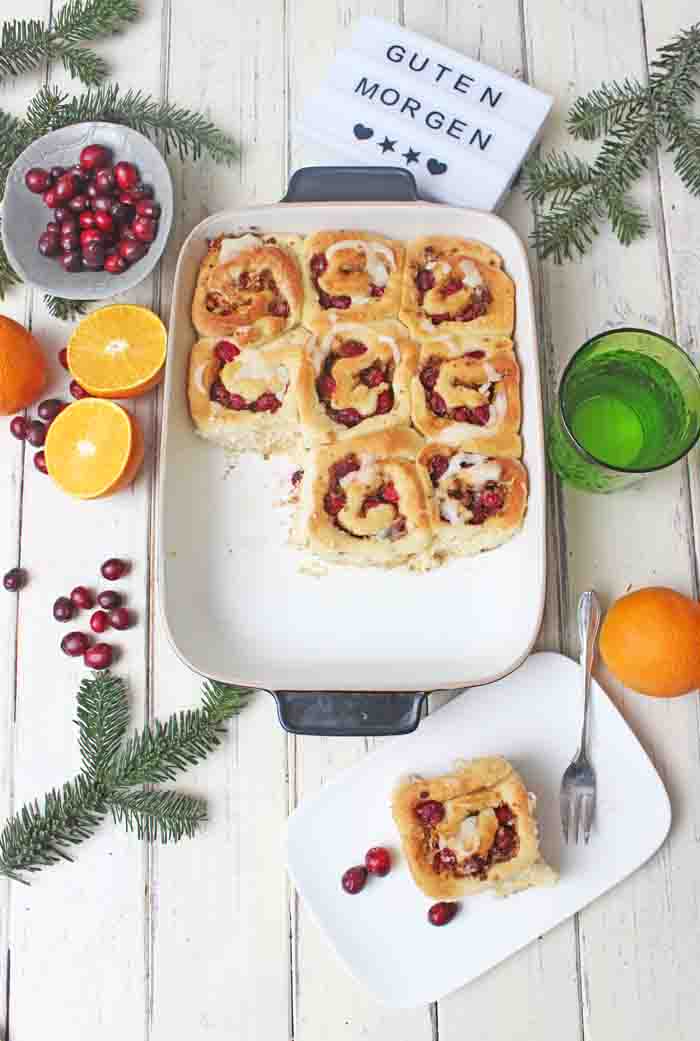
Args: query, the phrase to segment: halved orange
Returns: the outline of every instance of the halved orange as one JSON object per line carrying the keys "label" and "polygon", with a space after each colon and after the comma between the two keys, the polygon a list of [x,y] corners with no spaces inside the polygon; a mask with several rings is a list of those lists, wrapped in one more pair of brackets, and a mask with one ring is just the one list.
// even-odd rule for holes
{"label": "halved orange", "polygon": [[75,329],[68,344],[67,359],[70,373],[94,397],[129,398],[142,395],[161,381],[165,361],[167,336],[164,325],[158,316],[146,308],[134,305],[118,304],[102,308],[86,316]]}
{"label": "halved orange", "polygon": [[131,484],[142,462],[144,453],[144,440],[140,425],[123,407],[113,402],[94,398],[86,398],[70,405],[59,414],[49,427],[44,449],[48,473],[63,490],[77,498],[92,499],[112,494]]}

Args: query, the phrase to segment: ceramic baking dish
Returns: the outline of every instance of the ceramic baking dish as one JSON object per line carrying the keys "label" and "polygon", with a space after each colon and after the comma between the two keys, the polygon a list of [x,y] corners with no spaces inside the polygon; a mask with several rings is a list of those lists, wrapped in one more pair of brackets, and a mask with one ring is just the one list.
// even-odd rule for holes
{"label": "ceramic baking dish", "polygon": [[[510,225],[492,214],[415,201],[415,184],[403,170],[315,167],[295,174],[284,202],[217,213],[201,222],[184,242],[177,265],[170,322],[161,447],[158,537],[159,597],[168,634],[181,659],[201,675],[274,692],[282,724],[295,733],[346,734],[406,733],[417,725],[426,691],[487,683],[513,670],[530,652],[541,622],[545,585],[545,490],[542,418],[537,340],[530,276],[524,247]],[[516,287],[516,346],[522,374],[524,460],[530,480],[529,506],[523,530],[503,547],[420,576],[409,571],[330,566],[320,575],[303,566],[304,556],[287,543],[291,508],[285,505],[294,466],[287,458],[242,457],[234,466],[223,451],[195,436],[187,407],[186,382],[188,355],[195,338],[189,312],[197,273],[209,237],[254,228],[307,234],[322,228],[363,228],[405,240],[428,233],[451,233],[481,240],[500,253]]]}

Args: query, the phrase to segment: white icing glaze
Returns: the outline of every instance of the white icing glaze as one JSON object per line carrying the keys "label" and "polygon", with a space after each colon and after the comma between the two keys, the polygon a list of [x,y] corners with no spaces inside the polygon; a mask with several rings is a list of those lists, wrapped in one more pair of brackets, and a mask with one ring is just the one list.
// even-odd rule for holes
{"label": "white icing glaze", "polygon": [[465,286],[473,289],[484,285],[483,279],[476,265],[471,260],[465,259],[460,262],[460,267],[463,276],[462,281]]}
{"label": "white icing glaze", "polygon": [[339,483],[342,488],[347,488],[351,483],[360,482],[367,486],[379,481],[379,473],[376,466],[376,457],[370,454],[361,454],[359,457],[360,469],[347,474],[341,479]]}
{"label": "white icing glaze", "polygon": [[441,479],[446,482],[458,474],[464,476],[465,470],[462,466],[463,462],[468,467],[473,467],[486,461],[486,456],[477,454],[458,452],[451,457],[448,467]]}
{"label": "white icing glaze", "polygon": [[194,378],[195,386],[197,390],[206,395],[208,392],[203,380],[203,376],[208,364],[206,362],[201,364],[195,369]]}
{"label": "white icing glaze", "polygon": [[[342,240],[333,244],[326,250],[326,254],[329,259],[338,251],[344,249],[355,249],[365,254],[367,272],[373,284],[382,287],[386,286],[394,266],[393,252],[387,247],[380,243],[374,241],[354,240]],[[367,302],[370,298],[356,298],[353,302]]]}
{"label": "white icing glaze", "polygon": [[234,361],[236,368],[236,377],[242,379],[267,379],[271,374],[271,368],[263,353],[259,350],[255,349],[244,349]]}
{"label": "white icing glaze", "polygon": [[255,236],[251,234],[245,234],[241,236],[233,238],[226,238],[222,240],[219,251],[218,264],[225,264],[242,251],[252,248],[256,248],[261,244],[259,239]]}
{"label": "white icing glaze", "polygon": [[486,460],[462,472],[462,479],[470,486],[476,488],[480,488],[489,482],[496,482],[500,480],[501,474],[501,467],[499,463],[493,460]]}
{"label": "white icing glaze", "polygon": [[440,515],[442,519],[448,523],[453,524],[458,523],[460,519],[459,508],[458,501],[450,498],[443,498],[440,503]]}
{"label": "white icing glaze", "polygon": [[500,382],[504,378],[502,374],[497,371],[487,360],[484,364],[484,368],[486,372],[488,380],[492,383]]}
{"label": "white icing glaze", "polygon": [[398,345],[394,338],[389,336],[379,335],[378,340],[383,343],[387,343],[390,347],[396,365],[398,366],[401,360]]}
{"label": "white icing glaze", "polygon": [[462,856],[470,855],[478,849],[480,841],[478,822],[478,816],[473,815],[465,818],[460,824],[456,835],[447,838],[440,836],[439,840],[440,848],[451,848],[458,854]]}

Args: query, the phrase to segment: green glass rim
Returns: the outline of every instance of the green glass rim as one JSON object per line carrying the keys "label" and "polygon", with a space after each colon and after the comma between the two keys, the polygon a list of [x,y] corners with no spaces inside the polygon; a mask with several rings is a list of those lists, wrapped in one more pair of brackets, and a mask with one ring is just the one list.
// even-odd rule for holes
{"label": "green glass rim", "polygon": [[697,443],[700,436],[700,423],[695,435],[689,444],[672,459],[659,465],[644,468],[626,467],[614,467],[593,455],[577,440],[569,424],[563,403],[563,390],[570,371],[579,355],[590,346],[612,335],[627,333],[641,334],[663,341],[681,355],[688,366],[700,390],[700,371],[691,357],[675,342],[664,335],[651,330],[635,327],[620,327],[596,334],[581,345],[575,352],[567,364],[562,374],[557,393],[557,405],[564,429],[574,446],[586,460],[613,474],[650,474],[670,467],[687,455]]}

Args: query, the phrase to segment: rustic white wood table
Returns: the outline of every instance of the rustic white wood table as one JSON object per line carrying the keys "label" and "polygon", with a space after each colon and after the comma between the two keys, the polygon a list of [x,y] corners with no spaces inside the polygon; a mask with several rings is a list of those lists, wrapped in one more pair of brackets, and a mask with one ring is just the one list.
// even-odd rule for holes
{"label": "rustic white wood table", "polygon": [[[86,1041],[235,1039],[239,1041],[327,1041],[331,1039],[537,1041],[689,1041],[698,1037],[700,1017],[700,737],[697,696],[659,704],[625,692],[600,676],[652,757],[669,789],[675,814],[671,836],[659,853],[633,877],[580,914],[439,1006],[395,1014],[375,1005],[350,978],[290,891],[281,860],[281,833],[289,809],[371,748],[362,739],[289,739],[278,726],[271,698],[260,693],[233,727],[225,748],[187,779],[186,786],[210,798],[211,820],[201,837],[177,847],[149,848],[110,824],[78,851],[77,862],[45,870],[29,889],[0,881],[0,1036],[16,1041],[53,1037]],[[646,75],[652,51],[698,17],[694,0],[343,0],[256,0],[147,0],[142,22],[105,46],[118,81],[205,110],[241,141],[241,160],[234,168],[171,163],[178,203],[172,237],[159,273],[128,298],[167,315],[175,261],[183,237],[203,216],[227,206],[279,200],[291,171],[309,159],[293,128],[301,105],[360,13],[381,14],[530,81],[557,98],[545,144],[564,145],[564,116],[573,97],[606,79]],[[0,455],[1,571],[21,561],[32,577],[22,596],[0,595],[2,670],[0,686],[0,815],[62,780],[79,766],[73,699],[83,668],[61,655],[50,606],[57,595],[94,576],[102,559],[119,554],[135,563],[127,586],[140,623],[120,640],[126,651],[118,669],[130,682],[135,721],[193,703],[201,685],[176,658],[164,634],[155,604],[151,558],[160,398],[153,394],[134,405],[149,437],[145,470],[129,493],[91,505],[71,502],[32,466],[31,453],[6,435]],[[626,323],[660,330],[696,353],[700,345],[700,204],[685,193],[665,158],[654,159],[639,196],[651,212],[651,232],[629,251],[604,232],[587,259],[561,268],[531,260],[538,298],[546,405],[565,361],[587,336]],[[607,499],[549,487],[549,584],[540,647],[575,653],[574,603],[581,588],[594,586],[606,601],[632,586],[660,583],[697,595],[697,457],[635,489]],[[52,357],[52,392],[66,394],[66,375],[54,361],[70,327],[50,318],[39,294],[19,289],[2,304],[2,311],[32,326]],[[3,105],[21,111],[40,81],[67,85],[61,71],[51,67],[3,94]],[[525,238],[532,221],[531,210],[516,190],[503,212]],[[49,17],[50,0],[28,0],[2,15]]]}

